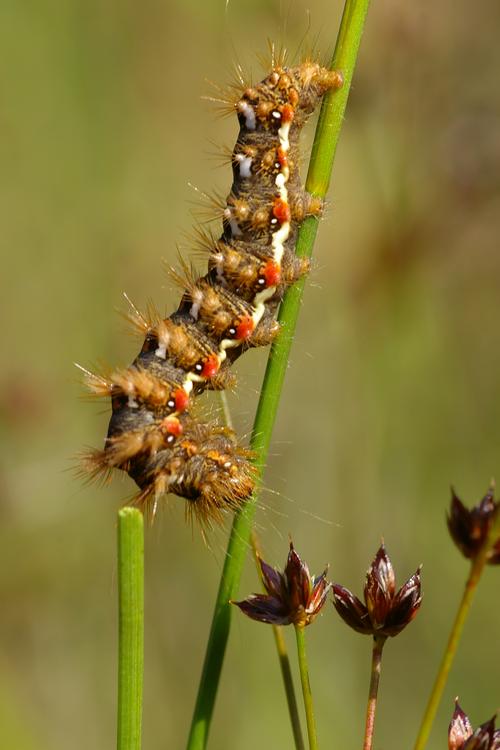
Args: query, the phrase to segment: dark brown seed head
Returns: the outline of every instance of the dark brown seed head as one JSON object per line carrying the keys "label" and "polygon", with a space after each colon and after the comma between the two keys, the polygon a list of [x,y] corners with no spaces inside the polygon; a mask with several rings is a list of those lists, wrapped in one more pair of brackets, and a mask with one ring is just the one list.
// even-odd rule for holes
{"label": "dark brown seed head", "polygon": [[[477,505],[470,509],[466,508],[453,489],[449,513],[447,517],[448,529],[453,540],[464,556],[469,559],[475,559],[485,542],[491,527],[499,511],[500,503],[494,499],[494,488],[490,487],[487,493]],[[487,562],[491,564],[500,564],[500,535],[489,552]]]}
{"label": "dark brown seed head", "polygon": [[326,580],[327,569],[318,577],[311,577],[307,564],[299,557],[290,541],[290,549],[285,569],[281,572],[259,559],[261,570],[262,578],[267,594],[254,594],[241,602],[234,602],[247,616],[258,621],[276,625],[282,625],[293,624],[301,627],[311,624],[318,614],[326,601],[326,597],[331,585]]}
{"label": "dark brown seed head", "polygon": [[448,730],[448,746],[449,750],[461,750],[464,744],[473,733],[473,729],[468,717],[458,704],[458,697],[455,701],[455,709]]}
{"label": "dark brown seed head", "polygon": [[333,603],[340,616],[350,627],[360,633],[387,637],[396,635],[404,629],[417,613],[421,603],[420,567],[397,592],[392,564],[382,543],[367,573],[364,590],[364,604],[348,589],[338,584],[333,584]]}
{"label": "dark brown seed head", "polygon": [[468,717],[458,704],[458,699],[455,700],[455,709],[449,726],[448,735],[448,746],[449,750],[499,750],[500,746],[500,730],[495,730],[495,716],[481,725],[474,731]]}

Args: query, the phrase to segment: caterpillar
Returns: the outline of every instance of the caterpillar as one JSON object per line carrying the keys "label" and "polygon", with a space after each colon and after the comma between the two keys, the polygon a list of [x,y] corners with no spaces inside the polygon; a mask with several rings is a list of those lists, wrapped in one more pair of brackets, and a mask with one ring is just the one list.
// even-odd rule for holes
{"label": "caterpillar", "polygon": [[301,184],[298,167],[300,130],[323,96],[329,90],[342,86],[342,75],[308,59],[293,68],[278,62],[260,83],[248,86],[229,106],[238,115],[239,132],[231,158],[233,182],[222,213],[222,234],[218,240],[199,230],[200,243],[208,255],[208,272],[200,277],[185,263],[175,278],[184,290],[177,310],[165,319],[153,310],[144,315],[134,308],[130,320],[144,337],[142,349],[129,368],[104,376],[85,371],[85,383],[93,395],[111,398],[112,413],[104,449],[89,450],[83,457],[84,468],[93,477],[106,477],[114,469],[125,470],[140,488],[134,501],[142,507],[156,505],[162,494],[173,493],[187,500],[187,510],[205,523],[220,520],[224,511],[239,508],[250,495],[255,481],[250,451],[239,444],[232,430],[213,423],[202,423],[191,412],[192,399],[207,389],[224,389],[235,381],[229,366],[249,347],[269,345],[280,332],[275,315],[285,290],[309,270],[309,263],[294,254],[298,228],[306,216],[320,216],[323,202],[307,193]]}

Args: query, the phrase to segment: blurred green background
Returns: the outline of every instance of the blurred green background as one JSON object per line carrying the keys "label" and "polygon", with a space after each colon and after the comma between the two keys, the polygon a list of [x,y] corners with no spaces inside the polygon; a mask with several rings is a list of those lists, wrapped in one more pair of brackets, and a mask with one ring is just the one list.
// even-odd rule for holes
{"label": "blurred green background", "polygon": [[[150,299],[169,313],[179,295],[161,272],[161,257],[175,263],[176,246],[193,224],[192,209],[199,190],[228,192],[231,172],[214,158],[212,141],[231,146],[237,131],[235,118],[220,119],[202,96],[213,92],[207,80],[225,83],[236,60],[260,77],[256,53],[265,53],[268,37],[286,44],[293,57],[314,46],[326,59],[332,54],[341,2],[194,1],[4,0],[0,9],[0,68],[2,311],[0,523],[0,746],[14,750],[57,750],[112,747],[115,743],[116,663],[116,509],[134,489],[127,478],[105,488],[84,486],[71,474],[72,456],[85,445],[101,445],[108,418],[108,406],[85,403],[73,363],[127,365],[139,349],[114,311],[125,308],[123,290],[141,307]],[[330,561],[332,578],[360,592],[365,571],[383,535],[401,583],[423,561],[424,603],[417,620],[386,648],[375,747],[393,750],[411,747],[468,567],[448,539],[444,520],[451,482],[467,503],[477,502],[500,467],[500,360],[499,281],[500,178],[499,5],[497,0],[413,3],[377,0],[371,9],[335,167],[329,206],[321,227],[274,438],[258,522],[267,559],[278,566],[285,562],[288,532],[314,572]],[[184,523],[182,500],[170,497],[146,537],[146,648],[144,749],[183,748],[191,715],[226,539],[226,529],[213,532],[207,544]],[[210,743],[215,749],[291,748],[291,737],[271,632],[236,613]],[[347,630],[329,606],[308,634],[321,746],[351,748],[361,746],[371,642]],[[444,748],[453,699],[457,694],[475,724],[486,720],[499,705],[500,568],[486,571],[429,748]],[[237,364],[239,386],[230,403],[240,435],[250,430],[267,352],[251,352]],[[257,590],[256,574],[248,562],[241,594]]]}

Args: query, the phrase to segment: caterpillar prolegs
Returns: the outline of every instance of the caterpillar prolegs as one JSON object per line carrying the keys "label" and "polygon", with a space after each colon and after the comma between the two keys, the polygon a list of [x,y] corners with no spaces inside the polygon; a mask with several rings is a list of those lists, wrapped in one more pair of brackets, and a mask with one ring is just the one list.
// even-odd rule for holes
{"label": "caterpillar prolegs", "polygon": [[140,487],[136,500],[142,506],[168,492],[188,499],[188,509],[205,522],[219,518],[224,510],[238,508],[253,491],[254,472],[249,451],[238,444],[231,429],[201,422],[189,413],[192,398],[207,389],[224,389],[233,379],[229,366],[247,347],[270,345],[280,329],[274,315],[286,289],[308,271],[308,263],[294,254],[298,228],[306,216],[321,214],[322,202],[308,194],[301,185],[298,167],[300,130],[326,91],[342,85],[341,75],[309,60],[293,68],[277,64],[263,81],[246,89],[232,106],[237,114],[240,128],[232,156],[233,183],[223,213],[223,231],[219,240],[204,239],[208,255],[208,273],[198,278],[186,268],[181,278],[184,292],[178,309],[166,320],[153,313],[145,317],[135,310],[134,323],[146,336],[140,353],[129,368],[106,377],[86,373],[86,382],[93,394],[112,397],[112,414],[104,449],[90,451],[83,461],[92,475],[99,476],[116,468],[126,471]]}

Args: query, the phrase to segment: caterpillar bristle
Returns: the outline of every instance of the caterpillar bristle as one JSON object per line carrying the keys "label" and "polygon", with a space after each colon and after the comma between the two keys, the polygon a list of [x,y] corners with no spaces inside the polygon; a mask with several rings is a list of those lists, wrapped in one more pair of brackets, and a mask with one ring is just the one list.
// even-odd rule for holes
{"label": "caterpillar bristle", "polygon": [[267,51],[261,53],[257,53],[256,57],[263,71],[274,70],[278,68],[282,68],[286,65],[288,58],[288,50],[281,42],[278,47],[273,40],[269,39],[267,41]]}
{"label": "caterpillar bristle", "polygon": [[80,364],[75,362],[74,364],[83,374],[83,383],[87,390],[87,396],[104,397],[110,397],[112,385],[108,378],[102,374],[92,372]]}
{"label": "caterpillar bristle", "polygon": [[128,331],[137,336],[144,338],[151,334],[162,319],[162,316],[152,301],[148,301],[145,310],[142,312],[138,309],[125,292],[122,294],[129,304],[130,310],[117,310],[120,317],[125,321]]}
{"label": "caterpillar bristle", "polygon": [[233,149],[225,145],[222,145],[212,140],[208,140],[212,147],[212,150],[206,152],[208,157],[215,162],[217,166],[226,166],[232,164],[233,160]]}
{"label": "caterpillar bristle", "polygon": [[236,92],[229,86],[222,86],[209,79],[205,79],[205,82],[214,90],[213,94],[206,94],[202,96],[202,100],[210,102],[214,107],[216,117],[225,118],[234,114],[237,98]]}
{"label": "caterpillar bristle", "polygon": [[201,275],[196,269],[193,263],[178,255],[179,269],[166,262],[163,264],[168,277],[174,284],[178,288],[189,293],[195,286]]}
{"label": "caterpillar bristle", "polygon": [[103,450],[90,448],[80,452],[76,458],[76,462],[75,472],[78,478],[87,483],[96,483],[102,486],[108,484],[111,480],[113,476],[113,467],[108,465]]}
{"label": "caterpillar bristle", "polygon": [[199,222],[205,224],[222,219],[226,203],[226,197],[221,193],[216,190],[214,190],[209,193],[203,191],[189,183],[190,187],[196,192],[197,198],[192,201],[194,215]]}

